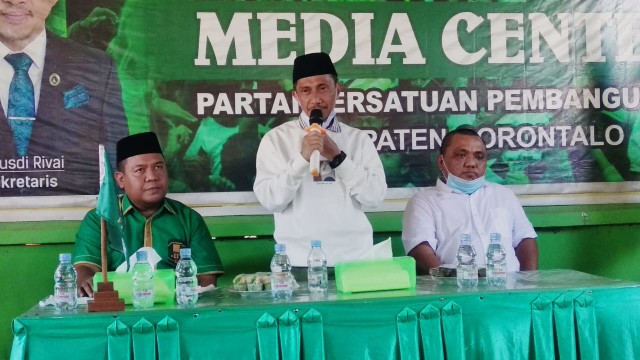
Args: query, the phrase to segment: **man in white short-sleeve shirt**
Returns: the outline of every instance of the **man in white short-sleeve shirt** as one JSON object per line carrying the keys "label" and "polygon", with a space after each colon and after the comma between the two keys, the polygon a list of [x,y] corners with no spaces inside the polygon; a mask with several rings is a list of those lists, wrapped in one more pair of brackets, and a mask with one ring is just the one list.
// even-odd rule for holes
{"label": "man in white short-sleeve shirt", "polygon": [[415,195],[408,203],[404,213],[402,238],[405,251],[416,259],[418,270],[425,273],[430,269],[445,264],[455,264],[460,235],[465,233],[470,234],[475,249],[478,254],[476,259],[479,266],[485,266],[485,255],[491,233],[499,232],[507,255],[507,271],[536,270],[538,266],[538,258],[537,235],[513,192],[502,185],[486,182],[484,177],[487,164],[487,152],[485,144],[474,129],[467,127],[461,127],[448,133],[443,140],[438,161],[438,166],[442,174],[435,187],[426,189]]}

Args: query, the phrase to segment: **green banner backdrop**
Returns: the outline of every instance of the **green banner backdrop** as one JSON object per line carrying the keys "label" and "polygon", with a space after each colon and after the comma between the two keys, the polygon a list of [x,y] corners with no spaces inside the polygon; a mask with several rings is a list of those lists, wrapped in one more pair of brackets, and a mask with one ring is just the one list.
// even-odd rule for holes
{"label": "green banner backdrop", "polygon": [[[171,191],[177,199],[208,206],[222,203],[255,203],[252,192],[256,152],[261,136],[275,126],[296,117],[300,111],[291,94],[291,66],[296,55],[323,50],[332,56],[345,89],[336,109],[341,120],[364,130],[372,137],[383,162],[390,190],[388,199],[407,199],[417,187],[432,186],[439,175],[435,161],[443,135],[460,125],[476,126],[489,147],[488,180],[511,186],[520,195],[548,205],[582,202],[634,202],[640,176],[640,43],[640,17],[635,0],[562,0],[445,2],[320,1],[314,2],[281,1],[125,0],[67,0],[56,7],[54,32],[107,52],[116,61],[130,134],[153,129],[160,136],[169,166]],[[52,201],[89,198],[72,195],[95,194],[96,185],[88,185],[73,191],[60,191]],[[10,159],[0,159],[2,177],[23,176],[9,168]],[[11,199],[13,205],[30,204],[28,197]],[[612,195],[594,200],[592,195],[601,193]]]}

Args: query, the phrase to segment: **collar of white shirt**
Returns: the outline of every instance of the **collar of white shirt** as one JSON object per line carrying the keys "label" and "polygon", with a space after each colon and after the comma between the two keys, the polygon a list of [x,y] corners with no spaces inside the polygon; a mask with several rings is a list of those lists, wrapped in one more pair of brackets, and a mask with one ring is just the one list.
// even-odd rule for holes
{"label": "collar of white shirt", "polygon": [[[340,125],[336,115],[335,111],[332,111],[327,118],[321,125],[323,128],[332,132],[341,132]],[[303,112],[301,112],[299,118],[300,125],[303,130],[310,126],[309,121],[309,117]]]}

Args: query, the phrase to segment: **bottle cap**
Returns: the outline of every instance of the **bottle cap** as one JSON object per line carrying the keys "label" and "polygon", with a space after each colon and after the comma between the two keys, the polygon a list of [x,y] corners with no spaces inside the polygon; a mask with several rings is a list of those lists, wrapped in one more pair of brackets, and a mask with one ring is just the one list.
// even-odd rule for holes
{"label": "bottle cap", "polygon": [[275,247],[275,252],[277,253],[281,253],[286,251],[286,245],[284,244],[276,244]]}
{"label": "bottle cap", "polygon": [[140,262],[141,261],[147,261],[147,251],[145,250],[138,250],[136,253],[136,260]]}
{"label": "bottle cap", "polygon": [[312,240],[311,243],[311,247],[314,248],[320,248],[321,246],[321,241],[319,240]]}
{"label": "bottle cap", "polygon": [[191,258],[191,249],[189,248],[181,248],[180,251],[180,258]]}
{"label": "bottle cap", "polygon": [[463,242],[470,242],[471,240],[470,235],[468,234],[461,234],[460,240],[461,244]]}
{"label": "bottle cap", "polygon": [[499,233],[491,233],[490,236],[490,241],[497,241],[495,240],[500,241],[501,239],[501,234]]}
{"label": "bottle cap", "polygon": [[69,253],[60,253],[59,256],[59,261],[62,262],[70,262],[71,260],[71,254]]}

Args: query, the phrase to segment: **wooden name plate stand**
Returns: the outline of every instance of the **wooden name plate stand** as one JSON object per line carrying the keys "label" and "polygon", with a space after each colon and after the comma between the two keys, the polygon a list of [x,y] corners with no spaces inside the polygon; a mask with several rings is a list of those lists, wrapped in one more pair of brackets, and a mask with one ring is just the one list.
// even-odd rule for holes
{"label": "wooden name plate stand", "polygon": [[102,282],[99,282],[97,291],[94,291],[93,300],[89,300],[87,304],[88,312],[101,312],[124,311],[125,307],[124,300],[119,299],[118,291],[114,290],[113,282],[108,281],[107,272],[107,252],[106,247],[107,237],[106,226],[104,218],[101,218],[101,246]]}
{"label": "wooden name plate stand", "polygon": [[101,312],[120,311],[124,311],[125,307],[124,299],[119,299],[118,291],[114,291],[113,282],[100,282],[98,285],[98,291],[94,292],[94,296],[93,300],[89,300],[87,308],[89,312]]}
{"label": "wooden name plate stand", "polygon": [[113,290],[113,282],[110,281],[98,283],[98,291],[93,293],[93,300],[87,301],[87,311],[92,312],[124,311],[124,300],[118,298],[118,291]]}

